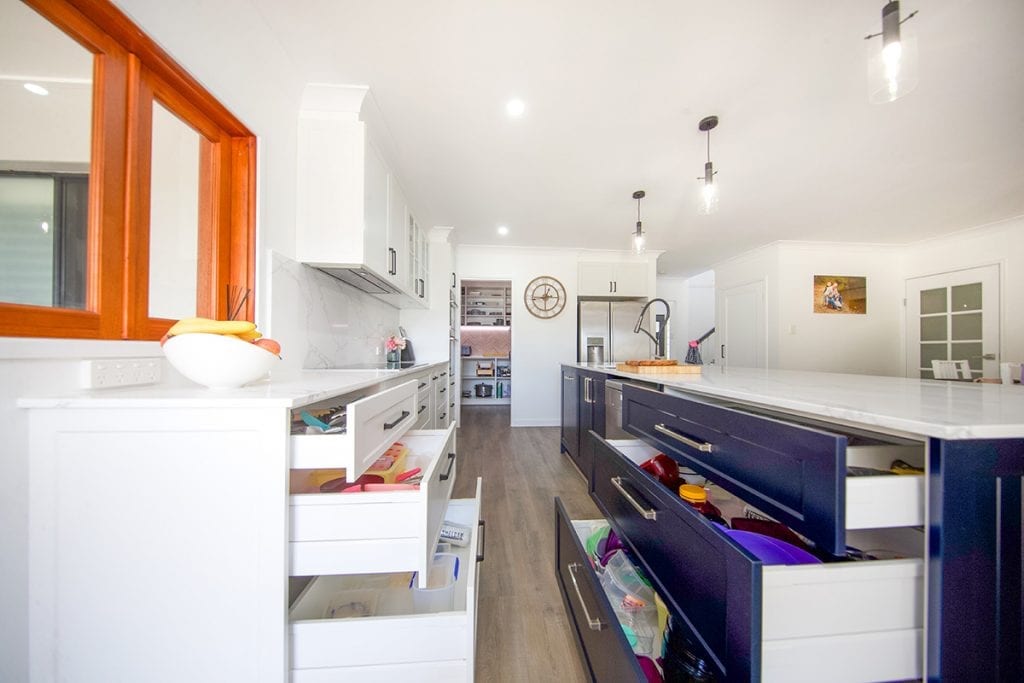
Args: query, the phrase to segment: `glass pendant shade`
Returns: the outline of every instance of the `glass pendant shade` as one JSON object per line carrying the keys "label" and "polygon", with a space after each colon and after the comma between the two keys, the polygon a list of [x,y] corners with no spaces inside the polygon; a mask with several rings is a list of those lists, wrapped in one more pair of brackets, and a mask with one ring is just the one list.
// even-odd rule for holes
{"label": "glass pendant shade", "polygon": [[882,33],[867,40],[868,74],[869,98],[872,103],[884,103],[893,101],[912,91],[918,84],[917,42],[912,21],[900,25],[899,2],[889,2],[883,10],[883,29]]}
{"label": "glass pendant shade", "polygon": [[698,209],[701,215],[709,215],[716,212],[718,207],[719,191],[718,184],[715,180],[711,161],[705,164],[705,176],[701,185],[701,190]]}
{"label": "glass pendant shade", "polygon": [[636,231],[632,237],[632,249],[635,254],[640,255],[644,253],[646,248],[646,239],[639,222]]}

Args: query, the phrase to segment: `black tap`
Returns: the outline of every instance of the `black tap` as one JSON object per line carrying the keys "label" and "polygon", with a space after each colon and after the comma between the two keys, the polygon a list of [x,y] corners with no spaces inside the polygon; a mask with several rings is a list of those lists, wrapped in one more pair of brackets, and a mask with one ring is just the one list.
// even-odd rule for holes
{"label": "black tap", "polygon": [[[666,357],[665,346],[665,333],[670,314],[670,308],[668,303],[663,299],[659,298],[655,298],[650,300],[646,303],[641,311],[637,322],[634,329],[634,333],[638,333],[643,332],[654,342],[656,347],[655,358],[662,359]],[[665,315],[661,325],[656,328],[656,336],[641,327],[646,313],[649,307],[656,302],[661,302],[665,308]]]}

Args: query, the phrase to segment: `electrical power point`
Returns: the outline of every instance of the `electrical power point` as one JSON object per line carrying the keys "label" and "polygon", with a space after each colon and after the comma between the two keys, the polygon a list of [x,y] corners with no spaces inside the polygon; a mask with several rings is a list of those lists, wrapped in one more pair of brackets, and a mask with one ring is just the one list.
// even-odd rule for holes
{"label": "electrical power point", "polygon": [[82,387],[89,389],[98,389],[153,384],[161,381],[162,371],[162,359],[158,357],[148,358],[97,359],[82,361]]}
{"label": "electrical power point", "polygon": [[795,324],[791,324],[788,328],[788,334],[793,335],[797,334],[796,333],[796,326]]}

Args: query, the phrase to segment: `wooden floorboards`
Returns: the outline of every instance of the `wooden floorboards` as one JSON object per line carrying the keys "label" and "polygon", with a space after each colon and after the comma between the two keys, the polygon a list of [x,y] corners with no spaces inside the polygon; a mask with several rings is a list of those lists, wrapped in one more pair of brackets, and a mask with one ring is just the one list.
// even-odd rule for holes
{"label": "wooden floorboards", "polygon": [[452,494],[454,498],[474,496],[477,477],[482,477],[482,514],[486,527],[485,559],[480,568],[476,658],[476,679],[479,683],[532,681],[583,682],[587,680],[556,583],[554,564],[555,528],[554,498],[558,495],[573,519],[595,519],[601,516],[587,494],[585,481],[559,447],[560,431],[557,427],[533,428],[511,428],[508,406],[463,406],[457,437],[457,478]]}

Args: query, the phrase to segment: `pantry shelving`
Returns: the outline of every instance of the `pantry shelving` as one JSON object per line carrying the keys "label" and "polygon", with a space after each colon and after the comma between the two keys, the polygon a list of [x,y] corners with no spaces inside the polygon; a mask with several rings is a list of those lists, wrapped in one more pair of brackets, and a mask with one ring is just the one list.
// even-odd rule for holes
{"label": "pantry shelving", "polygon": [[512,314],[511,305],[511,288],[510,283],[498,282],[479,282],[463,281],[461,295],[462,304],[461,315],[461,325],[466,326],[487,326],[510,327]]}
{"label": "pantry shelving", "polygon": [[509,357],[475,356],[463,356],[462,361],[461,385],[462,393],[462,404],[467,405],[510,405],[512,388],[511,361]]}

